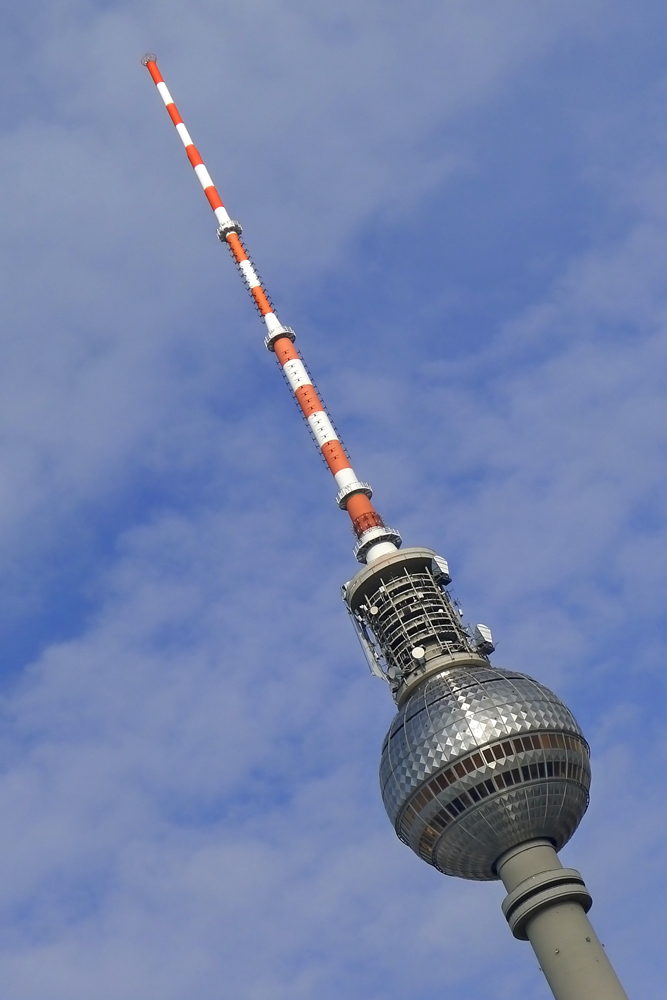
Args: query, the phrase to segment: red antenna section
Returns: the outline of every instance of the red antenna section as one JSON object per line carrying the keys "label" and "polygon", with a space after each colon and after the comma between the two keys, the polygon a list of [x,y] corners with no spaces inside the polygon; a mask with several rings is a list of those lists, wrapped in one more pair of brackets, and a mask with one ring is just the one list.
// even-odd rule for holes
{"label": "red antenna section", "polygon": [[370,485],[359,480],[307,369],[294,343],[296,334],[292,328],[281,323],[241,240],[242,227],[228,213],[206,167],[185,126],[158,68],[155,54],[146,54],[142,60],[154,82],[185,149],[186,153],[218,223],[217,235],[220,241],[227,244],[266,327],[265,344],[268,350],[274,352],[325,462],[334,477],[338,490],[336,501],[340,508],[348,511],[357,540],[354,553],[360,562],[371,562],[383,555],[396,550],[401,544],[400,534],[394,529],[388,528],[371,502],[372,491]]}

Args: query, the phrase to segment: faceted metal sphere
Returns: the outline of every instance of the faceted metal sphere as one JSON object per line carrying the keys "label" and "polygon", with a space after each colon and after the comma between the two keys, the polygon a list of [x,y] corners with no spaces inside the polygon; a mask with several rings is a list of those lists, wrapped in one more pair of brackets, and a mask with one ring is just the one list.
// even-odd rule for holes
{"label": "faceted metal sphere", "polygon": [[548,838],[558,851],[574,833],[588,805],[590,781],[589,748],[571,712],[550,690],[525,675],[489,666],[453,666],[431,675],[411,693],[396,715],[383,745],[380,774],[383,803],[400,839],[425,860],[445,874],[478,880],[496,880],[494,862],[507,850],[530,839]]}

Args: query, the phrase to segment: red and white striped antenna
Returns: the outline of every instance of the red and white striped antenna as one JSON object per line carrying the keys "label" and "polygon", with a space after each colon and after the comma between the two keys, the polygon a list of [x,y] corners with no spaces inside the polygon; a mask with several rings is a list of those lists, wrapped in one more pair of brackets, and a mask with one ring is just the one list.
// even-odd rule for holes
{"label": "red and white striped antenna", "polygon": [[338,506],[349,514],[356,537],[355,555],[360,562],[371,563],[381,556],[395,551],[401,544],[400,534],[394,529],[388,528],[371,502],[372,490],[368,483],[359,480],[308,371],[294,343],[296,334],[292,328],[281,323],[244,246],[241,236],[242,228],[228,213],[205,165],[187,130],[158,68],[155,54],[147,53],[142,60],[154,82],[185,149],[187,155],[218,223],[217,236],[220,241],[227,244],[266,327],[265,344],[268,350],[274,352],[327,466],[330,470],[338,488],[336,499]]}

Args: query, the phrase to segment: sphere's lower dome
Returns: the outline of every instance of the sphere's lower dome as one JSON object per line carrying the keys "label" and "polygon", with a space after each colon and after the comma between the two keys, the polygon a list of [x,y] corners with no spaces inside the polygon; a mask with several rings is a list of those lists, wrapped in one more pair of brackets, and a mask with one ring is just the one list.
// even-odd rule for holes
{"label": "sphere's lower dome", "polygon": [[493,864],[503,852],[532,838],[550,838],[558,851],[574,833],[587,807],[590,782],[589,748],[572,714],[559,698],[543,685],[522,674],[490,667],[451,667],[428,677],[409,697],[395,717],[383,745],[380,774],[383,803],[399,837],[422,858],[446,874],[477,880],[497,879]]}

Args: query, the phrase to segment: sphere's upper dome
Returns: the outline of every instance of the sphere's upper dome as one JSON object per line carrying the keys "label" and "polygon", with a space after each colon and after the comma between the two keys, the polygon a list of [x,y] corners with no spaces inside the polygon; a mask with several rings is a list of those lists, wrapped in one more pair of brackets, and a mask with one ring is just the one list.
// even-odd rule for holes
{"label": "sphere's upper dome", "polygon": [[590,782],[589,750],[580,729],[567,707],[548,689],[526,675],[490,667],[457,666],[433,674],[414,690],[395,717],[383,745],[380,774],[384,805],[399,837],[425,860],[446,874],[478,880],[497,879],[493,865],[499,856],[512,847],[533,838],[549,838],[559,850],[574,833],[587,807]]}

